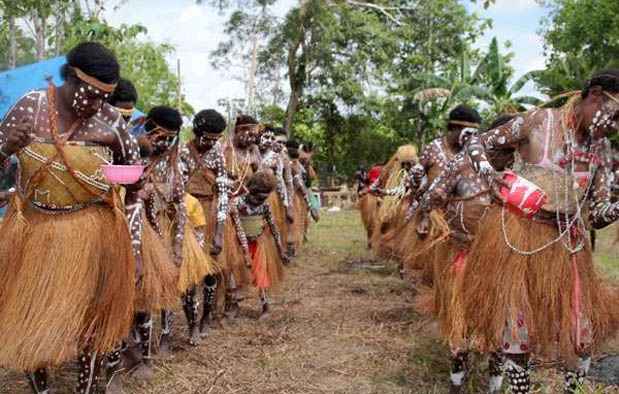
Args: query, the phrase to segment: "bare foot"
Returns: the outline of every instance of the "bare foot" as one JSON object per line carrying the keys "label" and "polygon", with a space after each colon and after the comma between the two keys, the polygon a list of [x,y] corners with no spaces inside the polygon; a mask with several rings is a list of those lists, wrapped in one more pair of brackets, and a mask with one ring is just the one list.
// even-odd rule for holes
{"label": "bare foot", "polygon": [[122,385],[121,381],[120,380],[119,374],[113,374],[107,384],[105,393],[108,394],[123,394]]}
{"label": "bare foot", "polygon": [[154,373],[153,369],[150,365],[143,363],[142,363],[136,367],[131,373],[131,376],[138,380],[143,381],[149,381],[153,379],[154,377]]}
{"label": "bare foot", "polygon": [[224,312],[225,317],[228,319],[234,319],[238,317],[240,310],[239,306],[237,302],[233,302],[235,303],[231,303],[228,310]]}
{"label": "bare foot", "polygon": [[164,358],[169,357],[171,354],[170,338],[169,335],[162,335],[159,345],[159,349],[158,353],[159,357]]}
{"label": "bare foot", "polygon": [[127,350],[122,352],[121,355],[122,365],[125,370],[131,370],[135,367],[142,362],[142,355],[140,351],[135,346],[131,346],[127,348]]}
{"label": "bare foot", "polygon": [[198,326],[195,326],[190,330],[189,343],[192,346],[199,346],[201,337],[200,332]]}
{"label": "bare foot", "polygon": [[262,307],[262,310],[258,320],[266,320],[270,318],[270,309],[268,304],[264,304]]}
{"label": "bare foot", "polygon": [[209,327],[210,323],[210,319],[206,317],[203,317],[200,322],[199,328],[199,332],[200,338],[205,339],[208,335]]}

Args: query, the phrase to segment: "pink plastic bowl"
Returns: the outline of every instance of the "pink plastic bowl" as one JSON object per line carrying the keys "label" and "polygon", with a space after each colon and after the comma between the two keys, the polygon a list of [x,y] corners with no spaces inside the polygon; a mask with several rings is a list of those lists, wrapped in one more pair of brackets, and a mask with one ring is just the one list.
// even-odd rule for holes
{"label": "pink plastic bowl", "polygon": [[501,188],[501,193],[512,210],[521,214],[526,217],[531,218],[538,212],[547,201],[547,196],[543,190],[533,183],[525,179],[510,171],[506,171],[503,176],[503,180],[509,185],[509,189],[505,187]]}
{"label": "pink plastic bowl", "polygon": [[140,178],[144,171],[145,167],[144,165],[102,165],[101,167],[104,175],[108,182],[115,184],[133,184],[137,182]]}

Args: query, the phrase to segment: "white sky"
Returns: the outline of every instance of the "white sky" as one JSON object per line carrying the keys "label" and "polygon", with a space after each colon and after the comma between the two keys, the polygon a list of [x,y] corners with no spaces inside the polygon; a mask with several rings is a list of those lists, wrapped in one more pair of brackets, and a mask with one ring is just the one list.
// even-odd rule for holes
{"label": "white sky", "polygon": [[[225,37],[223,31],[227,16],[220,13],[211,6],[195,4],[194,0],[129,0],[117,10],[108,10],[104,17],[113,25],[140,23],[148,29],[148,40],[172,44],[176,49],[175,56],[170,59],[171,67],[176,68],[176,58],[181,60],[183,90],[188,100],[196,110],[207,108],[217,108],[217,99],[244,97],[244,86],[225,72],[215,70],[210,66],[209,55]],[[540,18],[545,12],[532,0],[497,0],[495,5],[488,10],[472,5],[469,0],[461,0],[470,9],[474,9],[484,16],[491,16],[495,21],[494,28],[477,44],[481,47],[487,46],[493,36],[497,36],[501,43],[509,39],[513,44],[512,50],[517,54],[513,63],[518,77],[528,71],[544,66],[543,48],[541,39],[537,34]],[[274,9],[276,14],[282,16],[298,1],[294,0],[278,0]],[[527,86],[523,92],[528,94],[535,92],[531,86]]]}

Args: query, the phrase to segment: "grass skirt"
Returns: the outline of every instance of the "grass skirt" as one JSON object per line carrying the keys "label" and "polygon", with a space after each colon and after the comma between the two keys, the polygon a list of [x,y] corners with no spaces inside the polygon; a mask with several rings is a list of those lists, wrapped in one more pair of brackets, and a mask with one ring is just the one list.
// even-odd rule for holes
{"label": "grass skirt", "polygon": [[400,231],[399,241],[399,245],[396,249],[396,253],[401,256],[403,268],[415,281],[427,286],[433,286],[436,274],[436,267],[435,260],[439,264],[444,261],[445,257],[449,252],[449,246],[447,241],[449,234],[449,228],[441,212],[435,210],[430,213],[430,221],[429,230],[427,236],[423,238],[419,237],[417,230],[418,225],[421,219],[421,215],[419,212],[409,221],[404,226]]}
{"label": "grass skirt", "polygon": [[283,281],[284,275],[284,269],[276,247],[274,238],[269,230],[265,229],[258,239],[249,243],[250,255],[252,262],[253,285],[258,288],[268,288],[277,287]]}
{"label": "grass skirt", "polygon": [[290,225],[289,243],[290,242],[294,244],[295,249],[299,249],[303,243],[304,236],[309,218],[309,208],[302,193],[296,190],[294,197],[294,223]]}
{"label": "grass skirt", "polygon": [[[283,248],[286,248],[288,241],[288,223],[286,217],[286,209],[283,204],[281,200],[276,192],[272,192],[268,198],[267,202],[271,209],[275,223],[279,231]],[[281,259],[276,252],[275,257],[279,264],[282,264]]]}
{"label": "grass skirt", "polygon": [[359,199],[359,209],[361,214],[361,218],[367,234],[368,243],[372,242],[371,241],[373,232],[376,219],[376,215],[378,210],[378,200],[376,196],[367,193]]}
{"label": "grass skirt", "polygon": [[155,231],[143,214],[142,254],[143,276],[137,291],[135,309],[142,312],[157,312],[163,309],[169,309],[177,305],[178,301],[178,293],[176,288],[179,273],[178,269],[173,263],[170,251],[165,242]]}
{"label": "grass skirt", "polygon": [[[465,265],[462,280],[463,284],[453,296],[462,300],[461,311],[453,312],[459,316],[451,335],[452,343],[462,343],[467,337],[471,338],[473,346],[482,352],[493,351],[502,346],[502,336],[507,321],[516,321],[520,313],[528,329],[532,350],[542,356],[559,357],[565,360],[573,360],[577,346],[576,327],[583,320],[576,318],[575,310],[578,303],[581,311],[579,316],[590,321],[594,347],[616,331],[619,304],[604,281],[595,270],[589,245],[572,257],[560,241],[532,256],[524,256],[513,251],[505,242],[502,228],[501,207],[493,206],[483,219]],[[511,244],[522,250],[532,250],[556,238],[559,232],[555,227],[519,217],[507,211],[505,215],[505,226]]]}
{"label": "grass skirt", "polygon": [[94,205],[72,213],[51,215],[39,212],[29,207],[21,207],[22,203],[18,197],[14,197],[8,214],[1,226],[0,251],[0,367],[29,371],[44,367],[52,367],[76,359],[80,350],[88,347],[89,351],[106,352],[111,350],[128,334],[132,324],[135,289],[135,266],[125,214],[119,209],[101,205]]}
{"label": "grass skirt", "polygon": [[242,288],[251,283],[251,275],[248,268],[246,267],[243,249],[241,245],[233,222],[231,216],[227,217],[224,229],[224,249],[222,253],[224,255],[227,272],[231,272],[234,277],[237,288]]}
{"label": "grass skirt", "polygon": [[178,291],[182,296],[190,287],[202,283],[205,276],[217,274],[220,270],[216,262],[200,245],[190,224],[186,222],[183,244],[183,260],[180,269],[180,273],[178,283]]}
{"label": "grass skirt", "polygon": [[409,203],[408,199],[402,199],[399,203],[396,213],[390,217],[388,221],[381,223],[372,236],[372,248],[377,255],[383,258],[393,258],[401,261],[403,256],[402,253],[405,244],[408,240],[405,236],[405,229],[410,222],[405,219],[408,211]]}
{"label": "grass skirt", "polygon": [[[250,283],[250,274],[245,265],[242,248],[239,242],[233,222],[229,215],[224,225],[223,242],[222,251],[216,260],[222,274],[233,273],[237,287],[241,288]],[[205,231],[206,239],[204,251],[210,255],[210,249],[216,228],[217,216],[218,199],[215,197],[211,199],[207,198],[200,198],[199,200],[206,215],[206,229]]]}

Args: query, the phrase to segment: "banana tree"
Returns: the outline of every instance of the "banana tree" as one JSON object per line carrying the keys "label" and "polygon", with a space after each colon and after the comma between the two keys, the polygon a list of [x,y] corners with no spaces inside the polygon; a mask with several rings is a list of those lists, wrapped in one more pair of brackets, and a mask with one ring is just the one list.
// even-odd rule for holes
{"label": "banana tree", "polygon": [[473,106],[489,94],[481,85],[481,64],[473,69],[468,53],[462,53],[458,61],[440,75],[425,73],[418,73],[413,76],[414,85],[419,87],[413,91],[413,100],[417,108],[418,116],[410,121],[419,130],[423,130],[422,139],[426,142],[436,137],[445,126],[445,120],[449,111],[455,106],[462,103],[466,103]]}
{"label": "banana tree", "polygon": [[533,81],[537,72],[530,72],[523,75],[510,86],[510,82],[512,75],[512,71],[508,64],[511,56],[500,54],[498,41],[495,36],[491,42],[487,53],[484,57],[479,67],[480,76],[483,86],[484,93],[480,96],[489,106],[494,114],[511,113],[521,112],[527,109],[527,106],[535,106],[540,105],[542,101],[538,97],[523,95],[518,95],[518,93],[529,81]]}

